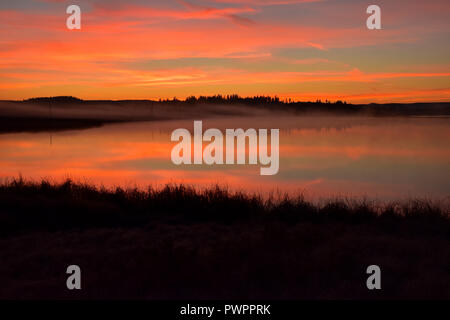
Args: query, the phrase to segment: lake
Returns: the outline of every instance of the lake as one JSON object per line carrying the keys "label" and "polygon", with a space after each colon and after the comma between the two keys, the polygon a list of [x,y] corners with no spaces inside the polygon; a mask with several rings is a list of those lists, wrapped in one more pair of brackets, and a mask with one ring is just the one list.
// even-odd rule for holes
{"label": "lake", "polygon": [[278,174],[271,176],[259,175],[260,165],[174,165],[171,160],[171,150],[176,143],[170,140],[171,132],[179,127],[193,131],[193,121],[189,120],[119,123],[90,129],[54,132],[0,134],[0,176],[3,180],[21,175],[25,178],[37,180],[47,178],[53,181],[60,181],[69,177],[75,180],[104,186],[145,187],[150,184],[158,188],[168,183],[182,183],[203,187],[219,184],[234,190],[267,194],[272,193],[304,193],[307,197],[322,198],[337,196],[367,197],[373,199],[388,200],[419,196],[424,197],[442,198],[450,196],[450,117],[398,117],[286,116],[230,117],[203,119],[203,129],[216,128],[223,130],[227,128],[280,128],[280,165]]}

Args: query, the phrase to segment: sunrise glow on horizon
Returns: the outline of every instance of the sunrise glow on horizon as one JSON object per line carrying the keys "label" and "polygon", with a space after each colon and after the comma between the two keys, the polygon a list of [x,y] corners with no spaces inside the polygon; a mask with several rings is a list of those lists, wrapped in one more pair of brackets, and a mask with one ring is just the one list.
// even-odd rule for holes
{"label": "sunrise glow on horizon", "polygon": [[[450,101],[450,21],[448,17],[450,2],[446,0],[421,1],[417,0],[374,1],[382,10],[382,30],[370,30],[366,29],[367,7],[372,1],[352,0],[213,0],[186,1],[138,0],[120,1],[9,0],[0,2],[0,99],[20,100],[40,96],[70,95],[85,99],[163,99],[176,97],[182,99],[192,95],[237,94],[243,96],[268,95],[300,101],[329,100],[343,100],[353,103]],[[66,26],[66,8],[73,3],[82,8],[82,30],[68,30]]]}

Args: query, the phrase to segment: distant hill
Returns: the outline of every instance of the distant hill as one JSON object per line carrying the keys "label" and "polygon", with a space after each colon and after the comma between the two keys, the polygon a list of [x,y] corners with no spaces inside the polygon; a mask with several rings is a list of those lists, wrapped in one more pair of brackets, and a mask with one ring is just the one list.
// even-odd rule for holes
{"label": "distant hill", "polygon": [[83,100],[72,96],[38,97],[20,101],[0,101],[0,133],[15,132],[76,129],[97,126],[107,123],[116,122],[145,121],[187,119],[202,119],[214,117],[248,117],[299,116],[350,116],[373,117],[450,117],[450,102],[439,103],[387,104],[352,104],[341,101],[332,102],[319,100],[312,102],[294,102],[290,100],[281,100],[277,97],[263,96],[247,97],[243,98],[237,95],[221,96],[222,95],[211,96],[189,97],[184,100],[175,99],[157,100]]}
{"label": "distant hill", "polygon": [[54,97],[40,97],[32,98],[24,100],[24,102],[43,103],[79,103],[83,102],[83,100],[75,97],[69,96],[56,96]]}
{"label": "distant hill", "polygon": [[203,106],[207,108],[208,105],[235,106],[246,106],[275,111],[280,110],[312,113],[319,112],[353,114],[360,114],[374,116],[435,116],[450,115],[450,102],[402,103],[395,103],[379,104],[375,103],[367,104],[351,104],[340,100],[333,102],[325,100],[295,102],[290,99],[281,100],[279,97],[264,96],[242,97],[238,95],[215,95],[211,96],[190,96],[183,100],[175,98],[171,99],[147,100],[84,100],[70,96],[41,97],[31,98],[22,102],[44,105],[50,104],[62,106],[67,105],[82,104],[92,106],[100,104],[105,104],[117,107],[129,105],[138,105],[144,108],[148,106],[174,106],[183,110],[193,110],[193,106]]}

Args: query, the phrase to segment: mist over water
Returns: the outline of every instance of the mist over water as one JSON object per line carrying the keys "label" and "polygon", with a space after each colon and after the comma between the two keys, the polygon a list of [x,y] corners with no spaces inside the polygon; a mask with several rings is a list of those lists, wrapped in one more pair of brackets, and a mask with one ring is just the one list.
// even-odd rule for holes
{"label": "mist over water", "polygon": [[353,196],[389,200],[411,197],[425,197],[442,198],[450,195],[450,124],[448,118],[395,117],[391,118],[332,116],[255,115],[251,117],[220,117],[203,119],[203,129],[216,128],[223,130],[230,128],[280,129],[280,172],[273,176],[263,176],[259,174],[260,165],[174,165],[170,159],[171,150],[176,143],[170,140],[171,132],[179,127],[193,131],[193,120],[152,121],[111,124],[92,129],[52,132],[0,134],[0,177],[4,179],[21,175],[25,178],[36,179],[47,178],[58,181],[68,178],[106,186],[145,187],[150,184],[154,186],[162,186],[167,183],[186,183],[200,188],[218,184],[237,190],[267,194],[271,192],[305,193],[307,197]]}

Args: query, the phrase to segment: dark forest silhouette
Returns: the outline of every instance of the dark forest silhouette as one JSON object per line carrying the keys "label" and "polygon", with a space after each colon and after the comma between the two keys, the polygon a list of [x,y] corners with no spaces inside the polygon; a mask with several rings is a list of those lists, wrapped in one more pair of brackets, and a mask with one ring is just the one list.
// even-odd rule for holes
{"label": "dark forest silhouette", "polygon": [[450,102],[396,103],[388,103],[352,104],[345,101],[339,100],[333,102],[328,100],[322,101],[320,98],[315,101],[295,101],[289,98],[283,100],[276,96],[264,96],[242,97],[236,94],[230,95],[219,95],[208,96],[190,96],[183,100],[178,99],[175,97],[171,99],[147,100],[84,100],[70,96],[40,97],[23,100],[25,102],[40,104],[89,104],[102,103],[119,104],[132,103],[147,104],[151,106],[158,105],[182,106],[205,105],[241,105],[276,110],[289,110],[299,112],[319,112],[348,113],[380,116],[436,115],[450,115]]}

